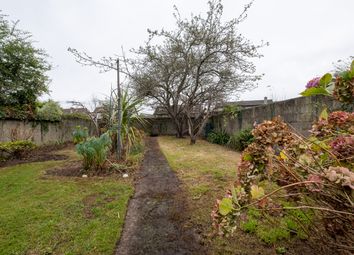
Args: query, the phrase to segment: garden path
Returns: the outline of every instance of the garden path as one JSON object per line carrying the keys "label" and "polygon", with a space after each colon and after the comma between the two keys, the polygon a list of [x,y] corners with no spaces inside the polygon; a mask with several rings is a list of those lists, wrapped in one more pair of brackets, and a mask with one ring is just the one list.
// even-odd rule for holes
{"label": "garden path", "polygon": [[165,158],[161,152],[156,138],[148,138],[146,143],[147,147],[135,190],[135,194],[129,203],[125,224],[122,235],[117,247],[116,255],[161,254],[165,255],[186,254],[205,254],[199,241],[198,236],[193,229],[186,224],[187,220],[185,199],[183,193],[180,188],[180,183],[177,177],[168,164]]}

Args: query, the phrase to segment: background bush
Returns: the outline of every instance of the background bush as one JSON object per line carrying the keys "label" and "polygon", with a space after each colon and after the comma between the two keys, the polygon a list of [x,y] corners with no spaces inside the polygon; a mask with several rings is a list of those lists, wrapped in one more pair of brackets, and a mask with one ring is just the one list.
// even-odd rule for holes
{"label": "background bush", "polygon": [[8,142],[4,142],[0,143],[0,160],[5,160],[11,158],[21,158],[27,154],[37,146],[32,142],[27,140],[17,140],[19,141]]}
{"label": "background bush", "polygon": [[42,107],[38,107],[37,110],[36,114],[36,118],[40,120],[59,121],[61,120],[63,113],[61,108],[59,104],[58,103],[51,100],[48,100],[48,101],[44,103]]}
{"label": "background bush", "polygon": [[78,144],[85,141],[88,137],[89,136],[87,127],[76,126],[74,131],[73,132],[72,137],[73,135],[73,140],[74,144]]}
{"label": "background bush", "polygon": [[213,131],[208,134],[207,139],[209,142],[221,145],[223,145],[227,144],[230,138],[230,136],[224,131]]}
{"label": "background bush", "polygon": [[250,144],[254,141],[254,137],[252,134],[252,130],[250,129],[244,129],[244,130],[231,136],[228,142],[228,146],[233,149],[238,151],[242,151]]}

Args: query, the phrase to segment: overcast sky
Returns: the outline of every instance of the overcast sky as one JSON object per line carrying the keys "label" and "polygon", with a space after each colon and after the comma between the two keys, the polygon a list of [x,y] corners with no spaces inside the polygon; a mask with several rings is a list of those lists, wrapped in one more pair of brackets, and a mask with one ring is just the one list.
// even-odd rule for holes
{"label": "overcast sky", "polygon": [[[109,93],[110,86],[115,83],[115,74],[111,72],[102,74],[92,67],[83,67],[76,63],[73,57],[66,49],[70,47],[85,51],[94,57],[107,56],[119,53],[122,45],[127,50],[141,46],[147,38],[147,28],[158,29],[163,27],[169,29],[174,27],[173,5],[177,6],[183,16],[189,17],[191,13],[198,14],[207,11],[207,0],[199,0],[73,0],[0,0],[0,9],[13,20],[20,20],[19,27],[32,33],[37,46],[45,49],[51,57],[50,61],[53,65],[53,70],[48,74],[52,80],[50,87],[52,99],[59,101],[76,100],[87,101],[94,95],[101,97]],[[241,95],[241,99],[261,99],[265,96],[278,100],[296,97],[310,79],[333,69],[333,62],[354,55],[354,0],[256,0],[249,12],[247,20],[239,26],[239,31],[254,43],[266,41],[271,45],[262,49],[264,57],[256,61],[257,72],[266,74],[256,90]],[[240,0],[224,0],[224,20],[238,16],[248,1]]]}

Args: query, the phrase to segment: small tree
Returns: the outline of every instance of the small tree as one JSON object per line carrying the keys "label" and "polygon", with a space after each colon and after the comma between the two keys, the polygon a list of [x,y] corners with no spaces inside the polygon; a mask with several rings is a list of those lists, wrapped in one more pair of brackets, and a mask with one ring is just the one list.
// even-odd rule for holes
{"label": "small tree", "polygon": [[45,73],[51,69],[51,67],[46,59],[47,55],[44,50],[34,47],[31,34],[17,28],[18,21],[12,23],[7,20],[5,15],[0,13],[0,105],[10,107],[27,106],[33,110],[33,107],[38,96],[48,92],[48,77]]}
{"label": "small tree", "polygon": [[99,121],[100,113],[96,109],[100,106],[102,102],[98,99],[94,97],[90,100],[90,102],[86,104],[79,101],[68,101],[68,103],[70,103],[74,106],[81,108],[84,110],[84,114],[86,114],[90,119],[94,125],[95,127],[95,135],[100,135],[99,125]]}

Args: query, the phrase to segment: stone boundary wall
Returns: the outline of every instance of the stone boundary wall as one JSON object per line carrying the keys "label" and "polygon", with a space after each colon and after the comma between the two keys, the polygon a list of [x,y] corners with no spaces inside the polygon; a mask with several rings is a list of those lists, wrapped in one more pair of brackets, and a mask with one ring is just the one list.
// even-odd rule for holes
{"label": "stone boundary wall", "polygon": [[66,142],[72,140],[72,133],[75,127],[78,126],[86,127],[89,129],[89,133],[93,135],[94,127],[91,121],[82,119],[64,119],[61,121],[56,122],[44,121],[34,121],[12,120],[0,120],[0,142],[4,142],[18,140],[30,140],[38,145]]}
{"label": "stone boundary wall", "polygon": [[229,135],[239,132],[244,129],[248,128],[252,128],[255,123],[260,123],[266,120],[270,120],[276,116],[279,116],[299,133],[305,136],[309,135],[308,131],[311,127],[314,121],[317,120],[324,107],[327,107],[330,111],[338,110],[342,107],[339,103],[328,97],[322,96],[316,96],[314,97],[300,97],[278,102],[276,102],[265,105],[244,109],[240,113],[237,117],[232,118],[221,115],[212,117],[210,121],[214,127],[214,130],[225,130]]}

